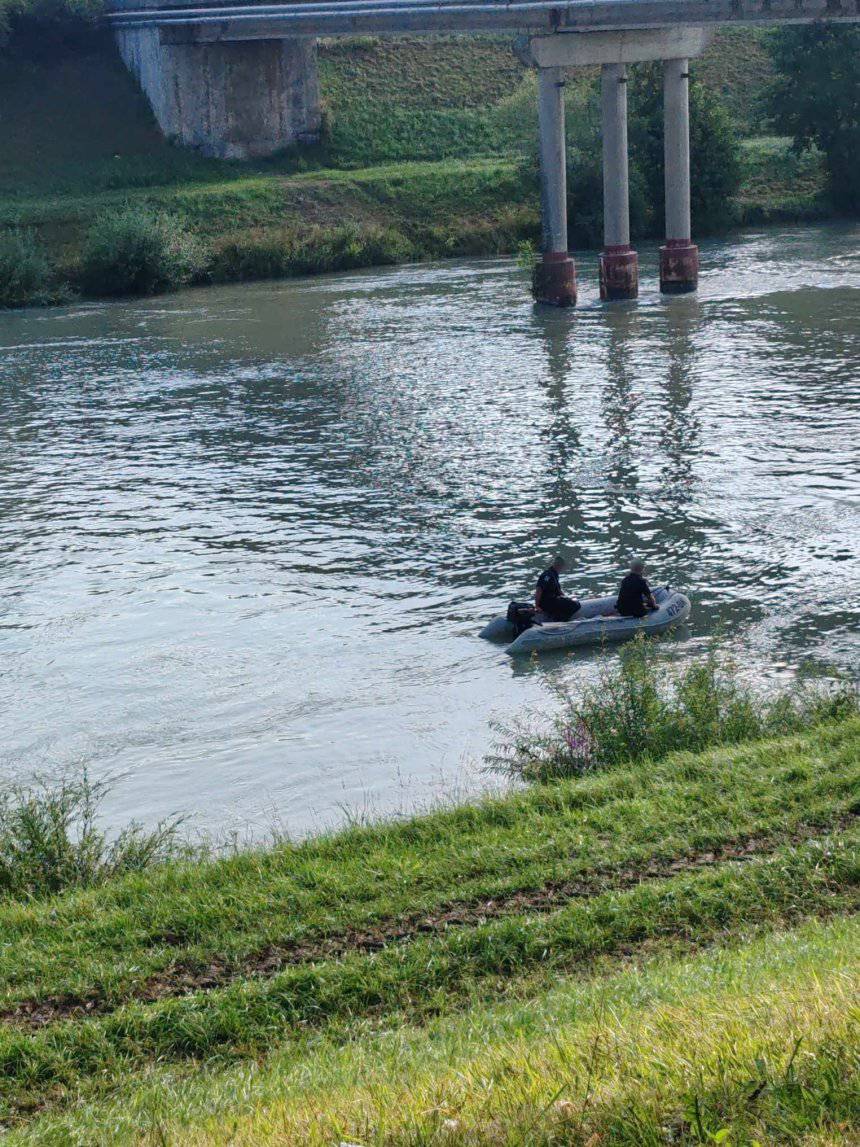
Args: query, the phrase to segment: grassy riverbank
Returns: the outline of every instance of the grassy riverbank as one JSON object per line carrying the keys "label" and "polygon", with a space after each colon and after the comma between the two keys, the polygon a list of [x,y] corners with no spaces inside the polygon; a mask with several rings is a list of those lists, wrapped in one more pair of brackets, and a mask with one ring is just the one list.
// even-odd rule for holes
{"label": "grassy riverbank", "polygon": [[[507,43],[493,38],[341,41],[322,44],[320,64],[328,127],[323,145],[250,164],[216,162],[169,144],[158,134],[146,104],[106,39],[95,36],[56,58],[7,48],[0,69],[0,232],[32,235],[50,270],[24,277],[20,291],[10,291],[6,302],[57,298],[68,290],[91,290],[82,256],[87,234],[103,214],[127,205],[164,214],[199,246],[191,277],[198,282],[236,281],[456,255],[509,253],[539,238],[539,195],[532,156],[537,142],[534,80],[514,58]],[[830,214],[819,157],[795,158],[786,139],[768,138],[764,94],[771,73],[760,33],[726,31],[696,66],[703,83],[727,101],[744,143],[744,177],[734,216],[738,224],[823,218]],[[572,240],[579,245],[592,241],[595,208],[589,196],[571,205]],[[574,101],[587,76],[570,85],[569,98]],[[0,252],[0,264],[20,259],[18,252]]]}
{"label": "grassy riverbank", "polygon": [[[766,1134],[788,1123],[800,1134],[822,1133],[851,1117],[847,1062],[857,1049],[840,1002],[857,978],[849,956],[857,898],[857,794],[860,783],[860,719],[850,718],[789,737],[620,766],[461,808],[214,860],[178,860],[92,888],[36,900],[0,902],[0,1114],[13,1142],[126,1142],[262,1142],[461,1143],[578,1142],[619,1127],[618,1142],[657,1142],[664,1123],[679,1128],[679,1142],[702,1142],[693,1113],[712,1131],[727,1123]],[[644,1065],[635,1050],[645,1042],[661,1051]]]}

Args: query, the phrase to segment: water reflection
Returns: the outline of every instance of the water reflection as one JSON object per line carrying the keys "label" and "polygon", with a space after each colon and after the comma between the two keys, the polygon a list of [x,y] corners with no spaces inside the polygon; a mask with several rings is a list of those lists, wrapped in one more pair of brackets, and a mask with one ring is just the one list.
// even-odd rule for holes
{"label": "water reflection", "polygon": [[694,389],[701,384],[695,334],[701,323],[698,307],[687,300],[671,300],[667,317],[668,368],[665,384],[661,389],[660,430],[660,449],[665,458],[660,473],[660,485],[666,499],[667,506],[675,514],[681,513],[691,497],[694,481],[694,457],[700,453],[700,424],[692,405]]}
{"label": "water reflection", "polygon": [[659,299],[654,252],[643,252],[640,303],[603,309],[584,258],[581,308],[569,314],[532,307],[519,272],[508,262],[401,268],[314,281],[189,293],[171,300],[0,316],[0,512],[0,699],[4,772],[69,762],[129,771],[111,810],[118,820],[188,808],[212,824],[274,808],[293,829],[334,817],[340,804],[386,807],[418,800],[488,742],[488,718],[544,703],[549,681],[577,689],[596,672],[590,651],[515,665],[474,633],[509,597],[529,596],[539,564],[560,547],[571,557],[570,590],[583,596],[611,590],[631,550],[646,552],[657,580],[688,588],[696,603],[689,638],[675,647],[683,657],[723,625],[751,667],[796,663],[803,656],[850,666],[857,655],[858,263],[843,256],[859,239],[856,227],[759,234],[705,247],[702,289],[697,298]]}

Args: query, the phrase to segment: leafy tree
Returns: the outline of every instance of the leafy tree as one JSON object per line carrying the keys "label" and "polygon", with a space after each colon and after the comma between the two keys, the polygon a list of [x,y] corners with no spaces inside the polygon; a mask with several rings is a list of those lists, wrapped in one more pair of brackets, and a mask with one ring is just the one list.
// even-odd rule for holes
{"label": "leafy tree", "polygon": [[104,29],[98,32],[98,22],[103,10],[102,0],[0,0],[0,51],[9,52],[16,51],[30,59],[49,60],[64,55],[70,50],[91,44],[96,36],[103,45],[110,42],[109,34]]}
{"label": "leafy tree", "polygon": [[836,206],[853,213],[860,213],[860,54],[860,29],[856,26],[814,24],[778,29],[769,41],[777,75],[770,92],[770,106],[776,128],[793,136],[797,151],[816,146],[824,153],[832,197]]}
{"label": "leafy tree", "polygon": [[[731,119],[719,98],[697,83],[690,84],[691,202],[694,234],[725,230],[737,220],[734,200],[741,178],[740,148]],[[660,65],[645,65],[631,70],[628,92],[629,184],[631,238],[662,235],[664,227],[663,85]],[[602,165],[599,105],[599,77],[589,85],[580,87],[573,103],[568,102],[568,176],[570,236],[574,243],[597,247],[602,241],[603,211]]]}
{"label": "leafy tree", "polygon": [[[690,84],[691,213],[694,233],[700,234],[725,230],[737,221],[737,212],[734,202],[740,183],[742,172],[739,141],[729,113],[718,97],[694,79]],[[658,65],[645,65],[634,73],[630,87],[629,133],[631,157],[644,175],[656,229],[661,230],[665,203],[663,141],[664,129],[662,68]]]}

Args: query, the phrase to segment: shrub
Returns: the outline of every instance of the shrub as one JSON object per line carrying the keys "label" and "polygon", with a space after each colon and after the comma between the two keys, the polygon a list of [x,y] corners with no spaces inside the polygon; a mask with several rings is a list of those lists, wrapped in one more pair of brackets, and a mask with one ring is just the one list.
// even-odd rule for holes
{"label": "shrub", "polygon": [[127,207],[99,215],[87,237],[82,258],[81,283],[87,293],[98,296],[144,295],[159,293],[185,286],[202,271],[205,259],[201,243],[187,233],[180,221],[172,217],[140,207]]}
{"label": "shrub", "polygon": [[178,845],[178,820],[165,821],[149,832],[134,822],[110,842],[95,822],[99,807],[110,788],[109,781],[92,782],[85,773],[82,777],[38,781],[30,786],[14,786],[0,793],[0,894],[19,898],[51,895],[72,887],[87,887],[100,884],[116,875],[143,870],[187,851]]}
{"label": "shrub", "polygon": [[539,733],[525,727],[509,732],[489,762],[490,767],[520,779],[544,781],[556,777],[570,776],[631,761],[655,760],[680,750],[696,752],[718,745],[797,732],[823,722],[856,714],[860,709],[856,688],[845,683],[831,688],[801,682],[764,697],[742,681],[730,660],[714,650],[703,660],[679,669],[668,666],[653,644],[640,637],[623,649],[617,663],[604,662],[597,683],[576,700],[564,694],[562,710],[549,732]]}
{"label": "shrub", "polygon": [[322,273],[403,262],[414,256],[414,249],[404,235],[395,229],[372,224],[362,225],[349,222],[334,227],[312,227],[299,233],[289,230],[273,234],[257,235],[223,245],[212,257],[209,272],[215,281],[227,281],[275,278],[283,276]]}
{"label": "shrub", "polygon": [[0,234],[0,307],[15,307],[49,302],[56,293],[52,288],[53,275],[47,256],[31,231],[7,231]]}
{"label": "shrub", "polygon": [[407,260],[412,254],[411,248],[404,236],[392,228],[348,222],[336,227],[311,229],[297,245],[292,257],[292,265],[296,272],[309,274],[379,265],[388,265]]}
{"label": "shrub", "polygon": [[[723,230],[737,222],[737,209],[733,200],[739,189],[742,173],[740,143],[728,112],[717,96],[698,82],[692,81],[689,88],[690,110],[690,177],[691,211],[694,231],[700,234]],[[657,232],[662,230],[665,198],[663,140],[664,130],[662,68],[654,65],[643,65],[638,71],[635,84],[631,84],[630,133],[631,166],[636,166],[642,174],[644,190]]]}
{"label": "shrub", "polygon": [[860,213],[860,164],[857,159],[860,148],[860,70],[856,64],[860,47],[860,30],[855,26],[813,24],[809,26],[780,28],[769,40],[777,75],[769,94],[771,109],[777,129],[791,135],[798,152],[816,146],[824,153],[832,197],[837,206],[854,214]]}
{"label": "shrub", "polygon": [[[601,144],[597,137],[591,150],[574,150],[569,156],[567,165],[569,234],[572,245],[596,248],[603,245],[603,177]],[[654,228],[654,212],[648,197],[647,182],[634,156],[628,163],[630,236],[635,238],[650,234]]]}
{"label": "shrub", "polygon": [[[97,26],[103,10],[102,0],[0,0],[0,48],[5,48],[10,40],[12,49],[18,49],[32,59],[49,60],[68,53],[69,50],[95,40],[98,36]],[[102,34],[102,42],[108,41]]]}

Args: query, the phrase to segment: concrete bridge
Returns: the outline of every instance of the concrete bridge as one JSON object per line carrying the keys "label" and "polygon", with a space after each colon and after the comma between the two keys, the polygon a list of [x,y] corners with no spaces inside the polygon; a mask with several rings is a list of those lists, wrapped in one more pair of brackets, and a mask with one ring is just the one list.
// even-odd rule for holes
{"label": "concrete bridge", "polygon": [[192,7],[177,0],[108,0],[108,15],[123,59],[138,79],[165,134],[214,157],[245,158],[269,154],[295,142],[311,142],[319,136],[320,114],[315,38],[336,35],[501,32],[510,34],[519,57],[537,70],[544,244],[533,282],[537,301],[566,306],[576,301],[575,267],[567,251],[566,170],[563,89],[567,69],[600,66],[603,138],[604,246],[600,259],[601,296],[607,300],[635,298],[638,290],[638,263],[629,235],[626,66],[643,61],[663,61],[664,72],[666,243],[661,249],[660,290],[672,294],[696,289],[699,253],[691,237],[688,75],[690,61],[706,48],[712,27],[723,25],[804,23],[860,20],[860,0],[543,0],[310,0],[306,3],[200,0]]}

